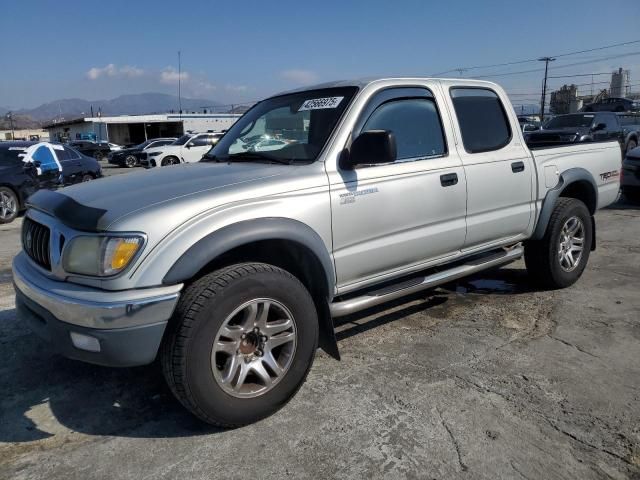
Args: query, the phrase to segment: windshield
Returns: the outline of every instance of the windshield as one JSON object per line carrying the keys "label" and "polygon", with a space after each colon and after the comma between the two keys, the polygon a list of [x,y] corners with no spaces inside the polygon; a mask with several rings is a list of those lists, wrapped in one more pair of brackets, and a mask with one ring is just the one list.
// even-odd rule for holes
{"label": "windshield", "polygon": [[183,145],[187,143],[192,137],[192,135],[187,134],[182,136],[173,142],[171,145]]}
{"label": "windshield", "polygon": [[240,118],[203,159],[230,160],[237,158],[263,159],[277,161],[315,161],[341,116],[357,91],[357,87],[345,87],[307,91],[274,97],[259,103]]}
{"label": "windshield", "polygon": [[590,127],[594,119],[595,115],[562,115],[564,116],[559,116],[552,119],[545,124],[545,129],[558,129],[576,127]]}

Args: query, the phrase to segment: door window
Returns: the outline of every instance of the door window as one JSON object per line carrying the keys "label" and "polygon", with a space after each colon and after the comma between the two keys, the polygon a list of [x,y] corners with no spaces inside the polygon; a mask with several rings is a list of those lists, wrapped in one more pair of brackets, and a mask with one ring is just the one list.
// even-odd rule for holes
{"label": "door window", "polygon": [[470,153],[478,153],[501,149],[509,143],[512,135],[507,115],[497,94],[491,90],[482,88],[463,88],[455,87],[450,90],[451,97],[459,124],[465,150]]}
{"label": "door window", "polygon": [[377,130],[384,130],[391,131],[395,135],[397,150],[397,160],[402,160],[428,157],[441,156],[446,153],[444,134],[437,109],[433,100],[428,98],[411,98],[391,101],[379,106],[371,115],[363,126],[362,131]]}

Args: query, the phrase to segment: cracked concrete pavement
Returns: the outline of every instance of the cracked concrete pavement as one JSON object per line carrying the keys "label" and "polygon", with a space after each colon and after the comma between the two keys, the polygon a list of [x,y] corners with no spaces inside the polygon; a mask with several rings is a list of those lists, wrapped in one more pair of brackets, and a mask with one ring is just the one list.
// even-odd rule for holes
{"label": "cracked concrete pavement", "polygon": [[0,478],[14,479],[189,478],[420,478],[563,479],[640,478],[640,299],[638,295],[640,272],[640,208],[621,204],[597,213],[599,244],[581,281],[563,291],[537,291],[529,285],[522,261],[340,321],[337,330],[343,361],[337,362],[320,352],[304,387],[284,409],[261,423],[226,432],[201,424],[182,409],[165,386],[156,365],[131,369],[112,369],[83,364],[53,355],[15,316],[9,261],[18,249],[20,221],[0,229]]}

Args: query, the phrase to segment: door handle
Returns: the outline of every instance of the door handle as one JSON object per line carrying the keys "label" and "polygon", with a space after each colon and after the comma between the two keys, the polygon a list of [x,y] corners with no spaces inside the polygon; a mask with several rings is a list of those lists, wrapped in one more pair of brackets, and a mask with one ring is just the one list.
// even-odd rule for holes
{"label": "door handle", "polygon": [[524,162],[520,161],[516,162],[511,163],[511,168],[513,173],[516,173],[521,172],[525,170],[525,167]]}
{"label": "door handle", "polygon": [[458,182],[458,177],[456,173],[452,173],[448,174],[444,174],[440,176],[441,185],[444,187],[452,186],[457,184]]}

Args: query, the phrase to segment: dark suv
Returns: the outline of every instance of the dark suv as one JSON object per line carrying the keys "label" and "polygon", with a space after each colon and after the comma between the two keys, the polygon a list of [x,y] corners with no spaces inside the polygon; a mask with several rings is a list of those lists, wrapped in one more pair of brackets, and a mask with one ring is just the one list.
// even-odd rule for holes
{"label": "dark suv", "polygon": [[632,100],[624,98],[607,98],[595,103],[589,104],[583,107],[582,111],[587,112],[598,112],[602,111],[611,112],[623,112],[636,111],[640,110],[640,105]]}
{"label": "dark suv", "polygon": [[525,139],[529,147],[536,148],[583,142],[606,141],[617,140],[620,144],[622,151],[625,152],[637,146],[640,126],[632,123],[636,118],[623,118],[619,115],[611,112],[603,112],[599,113],[580,113],[559,115],[545,123],[541,130],[525,133]]}
{"label": "dark suv", "polygon": [[83,155],[66,145],[42,142],[14,141],[0,142],[0,224],[9,223],[15,219],[19,212],[25,208],[25,200],[38,189],[54,189],[67,185],[91,180],[102,176],[100,165],[94,158]]}
{"label": "dark suv", "polygon": [[69,146],[73,148],[83,154],[94,158],[99,161],[106,157],[111,151],[111,150],[107,142],[96,142],[89,140],[77,140],[69,143]]}

